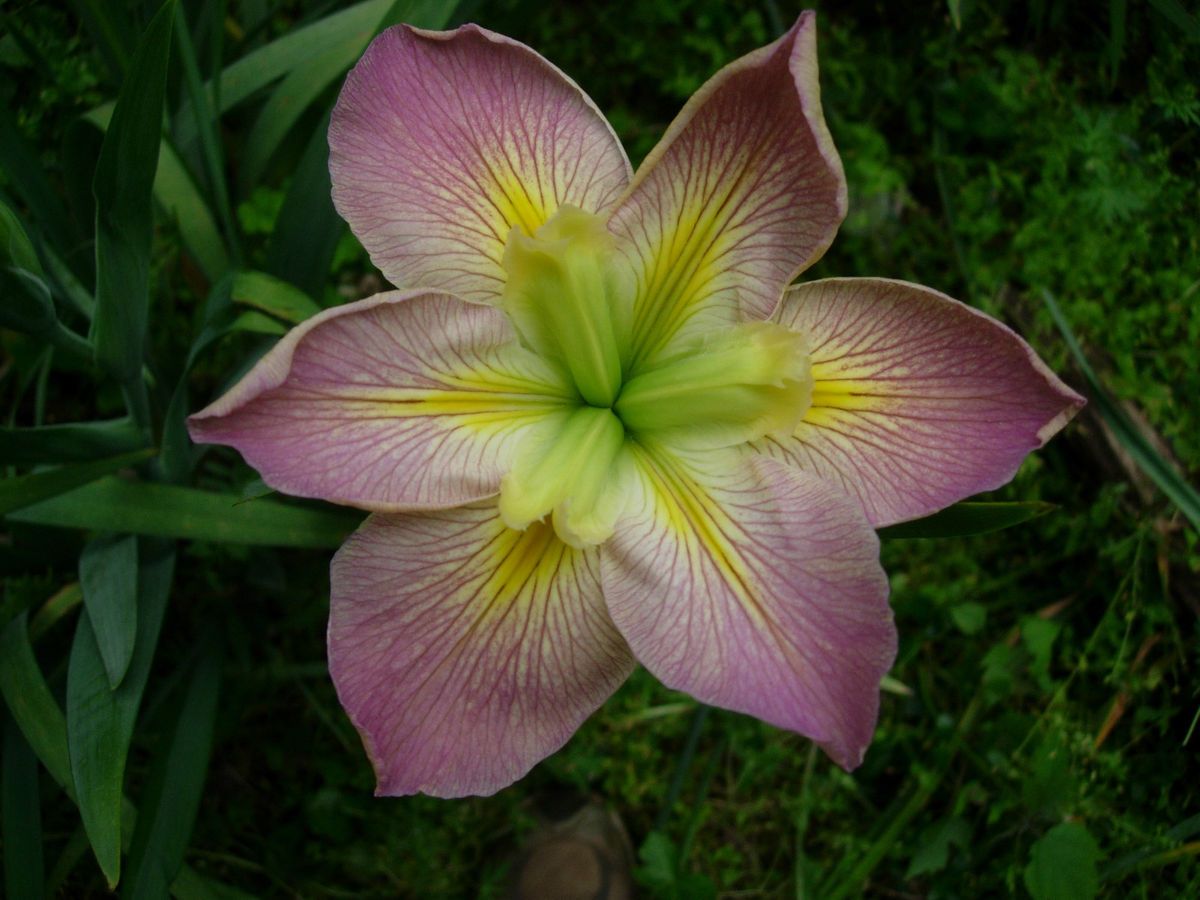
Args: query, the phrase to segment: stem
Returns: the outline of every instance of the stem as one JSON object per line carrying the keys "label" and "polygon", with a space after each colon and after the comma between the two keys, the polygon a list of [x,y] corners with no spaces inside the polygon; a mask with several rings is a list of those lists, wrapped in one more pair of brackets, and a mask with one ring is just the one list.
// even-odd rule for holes
{"label": "stem", "polygon": [[671,812],[681,793],[684,779],[694,757],[703,727],[711,711],[710,707],[700,703],[693,714],[689,732],[671,780],[664,802],[655,821],[654,830],[661,831],[665,828],[670,818]]}

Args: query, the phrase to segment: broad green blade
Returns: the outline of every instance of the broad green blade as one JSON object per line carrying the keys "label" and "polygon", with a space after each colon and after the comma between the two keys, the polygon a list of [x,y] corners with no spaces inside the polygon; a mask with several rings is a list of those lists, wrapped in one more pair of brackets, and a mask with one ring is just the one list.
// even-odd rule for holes
{"label": "broad green blade", "polygon": [[156,451],[152,449],[145,449],[90,462],[67,465],[49,471],[37,472],[0,481],[0,515],[5,515],[68,492],[120,469],[143,461],[153,456]]}
{"label": "broad green blade", "polygon": [[[216,282],[230,267],[229,257],[212,213],[192,177],[170,143],[164,139],[161,143],[153,187],[154,197],[168,218],[174,221],[184,244],[209,279]],[[112,113],[112,104],[95,108],[85,116],[86,120],[102,130],[107,129]]]}
{"label": "broad green blade", "polygon": [[42,847],[41,811],[38,785],[39,777],[37,759],[14,721],[0,709],[0,728],[3,740],[3,753],[0,762],[0,813],[3,819],[0,834],[3,840],[5,894],[14,900],[44,898],[44,865]]}
{"label": "broad green blade", "polygon": [[127,675],[116,690],[110,689],[93,625],[85,608],[79,620],[69,662],[66,700],[67,740],[73,781],[82,820],[97,860],[111,888],[119,882],[121,869],[123,785],[128,749],[159,636],[174,567],[174,550],[161,542],[146,541],[139,547],[138,616],[136,643]]}
{"label": "broad green blade", "polygon": [[1056,508],[1054,504],[1037,501],[1009,502],[977,502],[968,501],[958,503],[927,517],[878,529],[880,538],[906,539],[955,537],[981,534],[1000,530],[1020,524],[1047,513]]}
{"label": "broad green blade", "polygon": [[332,186],[328,169],[328,152],[327,135],[329,120],[328,113],[318,125],[295,171],[292,184],[283,202],[268,249],[267,270],[272,274],[294,285],[313,298],[321,298],[324,294],[336,246],[347,227],[334,208],[331,197]]}
{"label": "broad green blade", "polygon": [[0,200],[0,265],[17,267],[26,270],[35,275],[42,275],[41,264],[25,229],[18,217],[7,204]]}
{"label": "broad green blade", "polygon": [[96,198],[96,309],[92,324],[92,336],[98,363],[126,386],[140,380],[148,306],[148,278],[153,225],[152,190],[159,152],[168,60],[175,0],[167,0],[149,25],[140,42],[121,89],[104,139],[93,182],[93,191]]}
{"label": "broad green blade", "polygon": [[210,758],[219,692],[221,657],[213,641],[195,667],[168,743],[162,747],[154,764],[130,850],[129,871],[122,895],[130,900],[154,900],[166,896],[181,866],[199,806]]}
{"label": "broad green blade", "polygon": [[232,288],[232,298],[235,303],[250,306],[290,323],[298,324],[321,311],[320,307],[306,294],[288,283],[265,273],[253,271],[244,271],[236,274]]}
{"label": "broad green blade", "polygon": [[[392,0],[368,0],[290,32],[245,56],[225,69],[221,76],[218,114],[226,112],[293,70],[304,67],[315,57],[335,47],[343,47],[349,55],[348,67],[356,58],[352,48],[359,47],[359,53],[392,5]],[[179,147],[186,147],[198,137],[195,118],[186,102],[177,117],[176,136]],[[211,81],[206,84],[211,106],[217,107],[213,101],[214,87]]]}
{"label": "broad green blade", "polygon": [[67,731],[65,718],[47,684],[34,655],[27,628],[27,616],[23,614],[9,621],[0,633],[0,690],[11,714],[32,750],[60,787],[73,796],[74,792],[67,746]]}
{"label": "broad green blade", "polygon": [[0,465],[39,465],[92,461],[98,458],[130,453],[143,448],[143,439],[129,418],[84,423],[66,424],[29,428],[0,428]]}
{"label": "broad green blade", "polygon": [[1200,532],[1200,495],[1182,476],[1148,441],[1106,390],[1088,361],[1062,310],[1049,290],[1042,290],[1042,296],[1052,316],[1088,385],[1090,394],[1102,418],[1138,466],[1168,497],[1180,510],[1196,529]]}
{"label": "broad green blade", "polygon": [[110,688],[115,690],[125,676],[133,655],[137,624],[137,599],[138,569],[137,538],[131,535],[103,535],[87,543],[80,560],[79,574],[84,604],[90,618]]}
{"label": "broad green blade", "polygon": [[213,493],[190,488],[145,482],[133,482],[114,477],[106,478],[72,492],[26,508],[9,516],[16,521],[52,526],[115,531],[163,537],[254,545],[335,549],[362,521],[364,513],[347,509],[293,505],[269,499],[243,502],[238,495]]}
{"label": "broad green blade", "polygon": [[186,11],[182,5],[177,8],[177,27],[175,32],[184,74],[184,80],[199,133],[202,155],[210,193],[223,225],[231,257],[240,263],[240,250],[237,228],[231,209],[218,130],[218,119],[211,111],[207,94],[202,87],[200,74],[186,18]]}
{"label": "broad green blade", "polygon": [[25,203],[39,229],[52,245],[68,253],[76,248],[80,240],[79,233],[46,177],[37,152],[23,136],[6,104],[0,106],[0,167],[7,176],[7,183]]}
{"label": "broad green blade", "polygon": [[242,157],[239,178],[240,195],[246,196],[261,180],[271,158],[292,128],[313,103],[338,79],[345,73],[366,47],[372,31],[366,30],[360,40],[347,47],[334,46],[314,56],[303,66],[295,69],[286,76],[263,107],[246,141]]}

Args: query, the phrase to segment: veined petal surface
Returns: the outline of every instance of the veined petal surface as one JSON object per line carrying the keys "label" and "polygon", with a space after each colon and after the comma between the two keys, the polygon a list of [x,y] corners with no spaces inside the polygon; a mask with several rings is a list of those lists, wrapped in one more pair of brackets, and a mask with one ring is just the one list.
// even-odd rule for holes
{"label": "veined petal surface", "polygon": [[657,358],[678,334],[714,328],[736,321],[767,318],[777,306],[788,282],[825,252],[846,212],[846,187],[841,163],[823,118],[818,84],[815,14],[806,11],[784,37],[724,67],[692,97],[638,171],[627,195],[614,212],[610,227],[621,239],[639,280],[634,322],[635,363]]}
{"label": "veined petal surface", "polygon": [[330,670],[342,704],[361,734],[378,775],[378,795],[423,793],[444,797],[494,793],[524,775],[536,763],[556,750],[632,671],[633,659],[609,617],[601,595],[597,552],[572,549],[558,540],[549,524],[536,523],[522,532],[505,528],[493,502],[437,512],[371,516],[338,552],[331,567],[332,594],[329,633]]}
{"label": "veined petal surface", "polygon": [[471,24],[448,32],[426,31],[400,25],[377,36],[348,77],[333,112],[329,133],[334,204],[387,278],[397,286],[441,288],[471,301],[495,302],[503,286],[502,256],[507,235],[516,226],[531,235],[563,203],[591,212],[605,211],[619,196],[631,177],[629,163],[614,132],[589,98],[567,76],[525,45]]}
{"label": "veined petal surface", "polygon": [[815,477],[753,454],[725,450],[688,460],[644,447],[638,454],[643,486],[610,541],[602,547],[602,574],[609,611],[637,658],[667,686],[687,692],[704,702],[746,713],[811,737],[840,765],[848,769],[859,765],[874,730],[879,701],[879,683],[896,655],[896,634],[887,600],[888,585],[878,560],[878,540],[853,502]]}
{"label": "veined petal surface", "polygon": [[293,495],[319,498],[376,511],[451,506],[495,494],[519,438],[548,420],[574,394],[552,370],[518,345],[503,313],[440,293],[391,292],[323,312],[290,331],[230,392],[188,420],[193,441],[234,445],[270,486]]}
{"label": "veined petal surface", "polygon": [[1011,479],[1024,457],[1060,430],[1085,402],[1046,367],[1028,344],[1003,324],[932,289],[909,283],[881,279],[851,278],[811,282],[790,289],[778,315],[781,324],[805,335],[812,349],[813,401],[808,413],[790,438],[759,440],[756,450],[821,476],[857,498],[874,527],[927,515],[965,497],[999,487]]}

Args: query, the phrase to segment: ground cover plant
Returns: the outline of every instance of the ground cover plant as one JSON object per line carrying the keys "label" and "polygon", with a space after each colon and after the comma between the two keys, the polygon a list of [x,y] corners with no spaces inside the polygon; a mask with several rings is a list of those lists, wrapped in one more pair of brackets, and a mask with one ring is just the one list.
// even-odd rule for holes
{"label": "ground cover plant", "polygon": [[773,3],[577,4],[555,9],[514,0],[458,6],[426,3],[5,5],[0,50],[3,292],[3,602],[0,685],[5,701],[2,816],[6,895],[104,896],[107,882],[138,896],[496,896],[541,799],[564,790],[601,796],[621,812],[639,849],[642,890],[655,897],[1191,895],[1200,887],[1195,734],[1200,506],[1188,482],[1200,465],[1196,423],[1200,218],[1196,19],[1177,3],[1113,4],[1099,17],[1066,3],[934,3],[885,14],[869,4],[834,4],[820,14],[823,106],[849,178],[850,213],[833,248],[804,278],[885,273],[936,286],[1014,325],[1091,403],[1085,416],[993,496],[1024,522],[986,534],[968,510],[883,539],[901,645],[863,767],[846,775],[801,738],[669,692],[640,669],[561,752],[494,798],[375,800],[357,737],[335,700],[324,657],[328,554],[358,522],[353,514],[272,495],[235,453],[195,451],[183,432],[183,416],[219,393],[294,322],[381,289],[381,281],[331,208],[325,130],[341,78],[379,28],[400,19],[436,28],[470,19],[530,44],[572,75],[610,117],[636,165],[689,94],[718,66],[781,35],[800,10]]}

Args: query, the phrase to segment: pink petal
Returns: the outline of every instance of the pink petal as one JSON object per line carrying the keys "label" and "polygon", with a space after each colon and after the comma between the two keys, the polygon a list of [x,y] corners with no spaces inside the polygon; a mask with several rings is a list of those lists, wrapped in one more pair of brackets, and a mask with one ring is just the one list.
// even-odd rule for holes
{"label": "pink petal", "polygon": [[605,609],[601,594],[596,551],[577,551],[557,541],[550,526],[537,523],[522,533],[504,527],[493,504],[479,504],[441,512],[370,517],[341,549],[333,560],[329,648],[330,670],[342,704],[361,734],[378,776],[378,795],[428,794],[445,797],[493,793],[523,776],[536,763],[556,750],[629,674],[634,662]]}
{"label": "pink petal", "polygon": [[378,36],[349,75],[333,113],[329,133],[334,203],[386,277],[398,286],[440,288],[477,302],[496,300],[504,283],[500,264],[507,235],[515,225],[531,235],[561,205],[568,203],[593,213],[609,208],[629,181],[630,166],[615,135],[591,100],[563,73],[525,45],[473,25],[465,25],[452,32],[432,32],[399,25]]}
{"label": "pink petal", "polygon": [[786,285],[825,252],[846,212],[846,187],[841,163],[823,118],[818,83],[815,13],[805,11],[785,36],[723,68],[693,96],[639,169],[627,195],[614,212],[611,229],[626,240],[641,280],[634,329],[640,341],[635,358],[655,358],[678,333],[743,319],[765,319],[776,308]]}
{"label": "pink petal", "polygon": [[188,420],[191,436],[196,442],[234,445],[270,486],[287,493],[382,511],[457,505],[494,494],[510,463],[514,443],[529,429],[540,427],[570,394],[553,371],[515,343],[509,324],[501,312],[441,294],[390,292],[321,313],[291,331],[227,394]]}
{"label": "pink petal", "polygon": [[668,686],[685,691],[704,702],[754,715],[775,725],[805,734],[821,745],[838,764],[848,769],[858,766],[871,739],[878,711],[880,681],[896,655],[896,634],[887,600],[888,584],[878,561],[878,540],[851,500],[809,475],[760,457],[720,450],[697,465],[653,450],[639,453],[644,485],[639,502],[631,503],[612,540],[602,548],[602,580],[610,613],[638,659]]}
{"label": "pink petal", "polygon": [[1001,323],[929,288],[898,281],[848,278],[799,285],[788,292],[780,312],[780,323],[805,335],[812,349],[813,406],[791,438],[759,441],[756,447],[762,452],[819,475],[856,498],[875,527],[927,515],[965,497],[1009,482],[1026,455],[1043,444],[1072,418],[1085,402],[1046,367],[1027,343]]}

